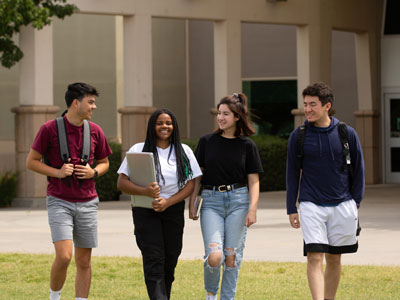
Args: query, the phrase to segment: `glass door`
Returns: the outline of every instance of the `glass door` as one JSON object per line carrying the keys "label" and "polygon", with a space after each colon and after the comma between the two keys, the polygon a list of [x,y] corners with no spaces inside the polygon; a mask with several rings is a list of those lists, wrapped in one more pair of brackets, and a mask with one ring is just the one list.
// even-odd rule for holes
{"label": "glass door", "polygon": [[384,145],[385,157],[385,167],[386,183],[400,183],[400,94],[385,94],[385,141]]}

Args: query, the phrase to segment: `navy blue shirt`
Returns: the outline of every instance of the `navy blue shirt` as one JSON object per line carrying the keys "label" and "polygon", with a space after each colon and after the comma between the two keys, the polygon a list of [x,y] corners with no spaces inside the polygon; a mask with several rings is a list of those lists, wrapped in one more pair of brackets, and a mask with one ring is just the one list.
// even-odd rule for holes
{"label": "navy blue shirt", "polygon": [[306,130],[304,140],[304,149],[303,168],[299,190],[299,162],[297,156],[297,142],[298,128],[291,133],[288,144],[287,165],[286,176],[287,198],[287,214],[297,213],[296,201],[310,201],[318,205],[331,206],[347,200],[354,199],[358,207],[364,195],[364,175],[365,171],[361,146],[357,135],[355,131],[352,127],[348,126],[348,138],[350,150],[351,162],[353,169],[353,192],[351,192],[349,180],[349,176],[347,168],[343,170],[344,163],[343,153],[343,149],[338,130],[338,126],[339,121],[335,118],[331,117],[331,125],[327,128],[319,128],[312,125],[305,121]]}

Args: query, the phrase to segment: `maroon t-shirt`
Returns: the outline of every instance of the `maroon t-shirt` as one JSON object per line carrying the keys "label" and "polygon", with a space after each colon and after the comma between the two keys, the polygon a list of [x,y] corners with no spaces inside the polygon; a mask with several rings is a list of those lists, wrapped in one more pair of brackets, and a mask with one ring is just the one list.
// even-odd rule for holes
{"label": "maroon t-shirt", "polygon": [[[54,177],[50,177],[47,189],[47,195],[53,196],[71,202],[82,202],[91,200],[97,197],[94,179],[78,180],[74,173],[70,177],[71,187],[66,179],[59,179]],[[42,125],[33,143],[31,148],[43,155],[46,155],[52,167],[59,168],[64,164],[61,159],[56,124],[55,120],[51,120]],[[99,160],[104,159],[112,153],[102,129],[96,124],[90,121],[91,141],[91,147],[89,163],[92,166],[94,159]],[[64,117],[70,155],[72,164],[81,164],[82,144],[83,126],[75,126],[69,123],[66,117]]]}

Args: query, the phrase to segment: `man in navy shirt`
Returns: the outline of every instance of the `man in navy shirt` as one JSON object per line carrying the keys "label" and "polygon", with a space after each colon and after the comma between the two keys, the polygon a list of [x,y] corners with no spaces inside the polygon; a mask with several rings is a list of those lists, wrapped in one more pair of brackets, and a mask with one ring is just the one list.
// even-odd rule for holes
{"label": "man in navy shirt", "polygon": [[[286,180],[287,194],[287,212],[289,216],[290,223],[293,228],[302,228],[304,243],[304,253],[307,257],[307,269],[308,281],[313,300],[330,300],[334,299],[339,284],[341,271],[341,254],[357,252],[358,244],[356,235],[358,219],[358,209],[364,194],[364,165],[362,151],[357,134],[353,128],[347,125],[347,132],[350,151],[351,165],[347,168],[343,151],[343,143],[340,137],[338,129],[339,120],[329,115],[334,99],[331,89],[325,83],[314,83],[303,90],[304,112],[306,117],[302,159],[298,158],[298,143],[299,127],[290,134],[288,145]],[[323,270],[323,262],[324,256],[326,261],[325,274]],[[299,205],[299,214],[296,205],[298,199]]]}

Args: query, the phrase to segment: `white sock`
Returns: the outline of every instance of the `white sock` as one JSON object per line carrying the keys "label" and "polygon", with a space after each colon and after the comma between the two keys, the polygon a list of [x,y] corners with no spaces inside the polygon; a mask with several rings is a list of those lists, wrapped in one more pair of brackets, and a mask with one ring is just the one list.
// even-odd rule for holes
{"label": "white sock", "polygon": [[75,300],[87,300],[87,298],[84,298],[76,297]]}
{"label": "white sock", "polygon": [[50,287],[50,300],[60,300],[61,298],[61,290],[57,291],[53,291]]}

